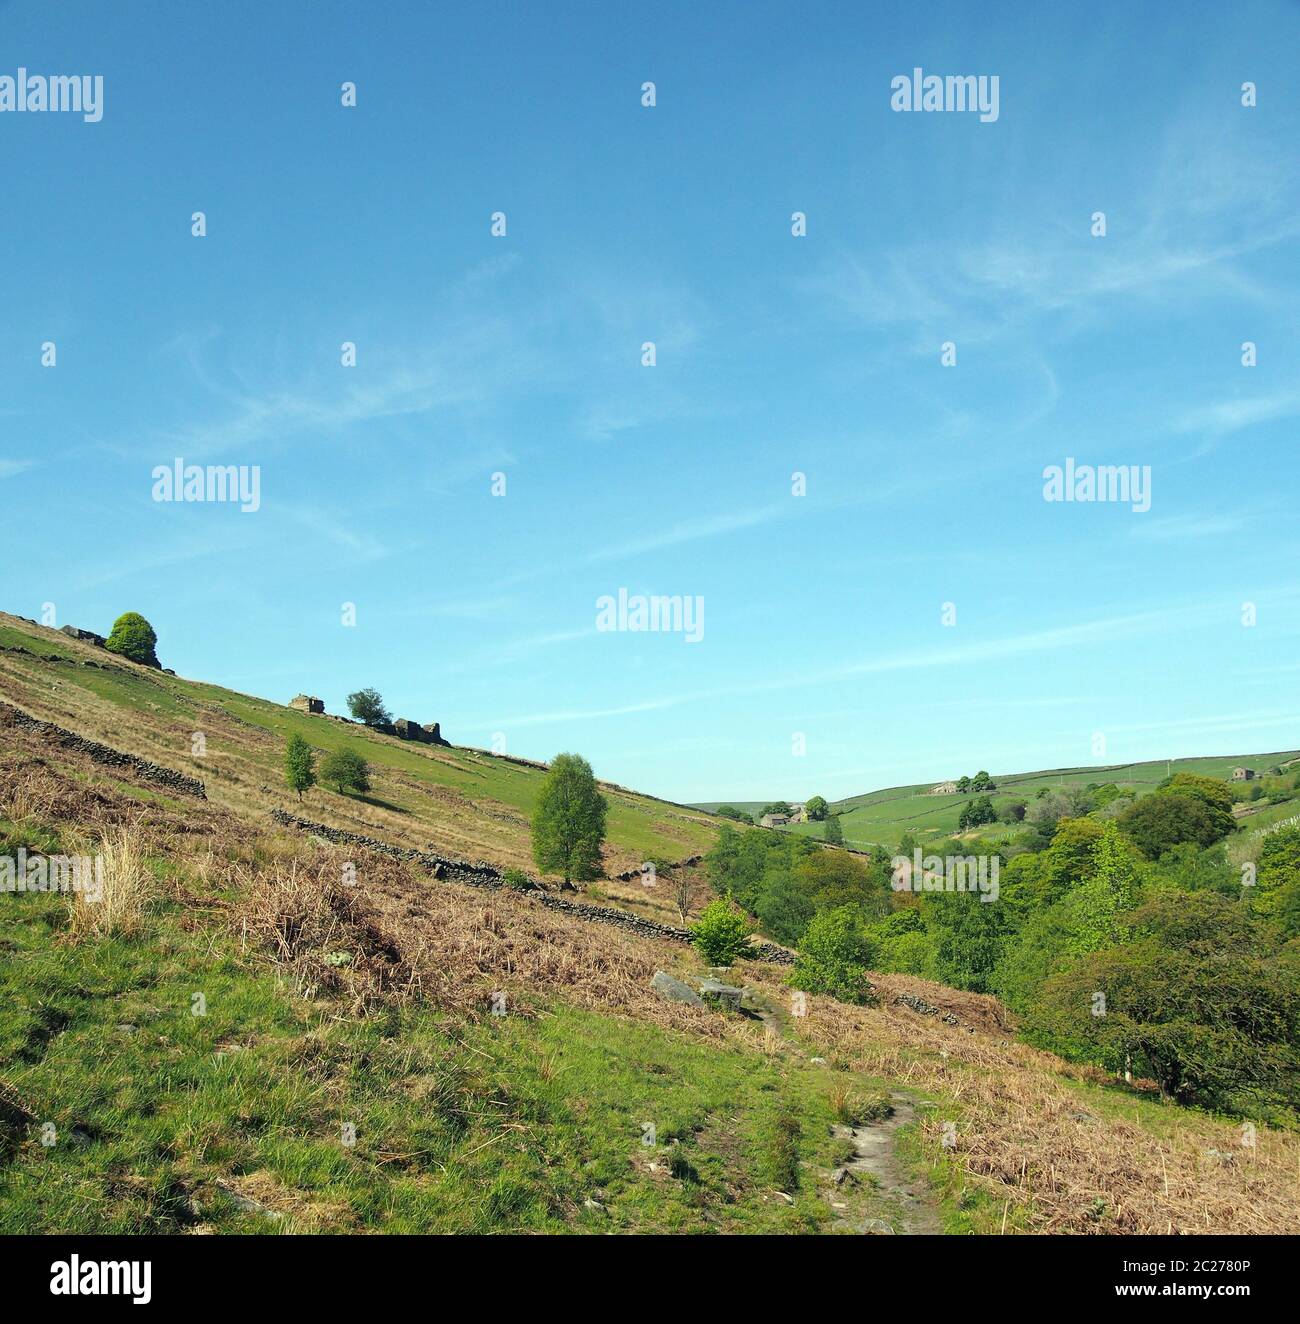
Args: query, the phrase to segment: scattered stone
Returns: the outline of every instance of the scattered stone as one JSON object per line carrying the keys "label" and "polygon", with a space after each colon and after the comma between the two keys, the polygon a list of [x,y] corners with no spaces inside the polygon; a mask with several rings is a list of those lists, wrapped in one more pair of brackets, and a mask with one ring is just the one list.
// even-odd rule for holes
{"label": "scattered stone", "polygon": [[704,979],[699,985],[699,992],[705,999],[715,1000],[723,1006],[730,1009],[739,1010],[741,1006],[744,990],[739,987],[723,983],[715,979]]}
{"label": "scattered stone", "polygon": [[942,1022],[955,1026],[961,1025],[958,1017],[951,1013],[945,1012],[917,996],[907,993],[901,993],[896,996],[895,1001],[922,1015],[938,1017]]}
{"label": "scattered stone", "polygon": [[659,969],[654,975],[651,982],[652,988],[664,998],[696,1007],[705,1007],[704,1001],[690,986]]}
{"label": "scattered stone", "polygon": [[239,1211],[247,1213],[254,1213],[273,1220],[283,1220],[284,1214],[272,1209],[256,1199],[243,1194],[227,1183],[218,1180],[215,1184],[231,1201]]}
{"label": "scattered stone", "polygon": [[819,1056],[809,1058],[810,1064],[815,1065],[823,1066],[827,1065],[827,1059]]}
{"label": "scattered stone", "polygon": [[1206,1156],[1217,1160],[1225,1165],[1231,1165],[1237,1163],[1236,1155],[1230,1152],[1219,1150],[1215,1148],[1210,1148],[1204,1151]]}

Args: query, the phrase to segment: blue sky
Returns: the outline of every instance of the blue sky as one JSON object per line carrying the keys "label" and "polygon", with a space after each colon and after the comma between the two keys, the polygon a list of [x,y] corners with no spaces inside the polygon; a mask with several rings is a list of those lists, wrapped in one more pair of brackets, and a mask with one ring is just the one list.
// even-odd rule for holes
{"label": "blue sky", "polygon": [[[397,715],[440,721],[451,739],[535,757],[582,751],[602,776],[676,799],[844,796],[885,785],[973,772],[1297,747],[1300,173],[1297,5],[555,4],[0,5],[0,73],[103,74],[104,117],[1,113],[0,489],[8,515],[0,606],[104,631],[121,610],[141,610],[157,627],[164,666],[281,701],[306,690],[339,712],[350,689],[376,685]],[[999,77],[1000,117],[891,112],[890,81],[915,69]],[[1043,467],[1075,462],[1151,466],[1151,509],[1044,501]],[[153,467],[185,462],[260,466],[262,508],[152,500]],[[620,592],[703,597],[705,637],[596,630],[596,599]]]}

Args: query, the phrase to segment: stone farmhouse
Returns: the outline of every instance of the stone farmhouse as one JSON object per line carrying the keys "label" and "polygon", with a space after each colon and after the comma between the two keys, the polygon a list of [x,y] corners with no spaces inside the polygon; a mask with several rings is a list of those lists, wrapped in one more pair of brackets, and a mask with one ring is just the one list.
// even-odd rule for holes
{"label": "stone farmhouse", "polygon": [[957,787],[955,781],[946,781],[933,786],[927,794],[935,796],[942,795],[949,795],[957,793]]}
{"label": "stone farmhouse", "polygon": [[1245,767],[1238,767],[1233,769],[1231,776],[1231,780],[1236,781],[1246,781],[1253,780],[1256,775],[1255,770]]}

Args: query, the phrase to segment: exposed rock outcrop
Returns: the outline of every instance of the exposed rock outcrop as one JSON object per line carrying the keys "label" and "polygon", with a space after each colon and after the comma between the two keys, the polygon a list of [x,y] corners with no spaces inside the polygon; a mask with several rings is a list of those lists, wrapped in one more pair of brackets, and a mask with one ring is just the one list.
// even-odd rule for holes
{"label": "exposed rock outcrop", "polygon": [[104,647],[106,643],[106,638],[92,631],[83,630],[71,625],[61,626],[61,632],[74,639],[99,647]]}

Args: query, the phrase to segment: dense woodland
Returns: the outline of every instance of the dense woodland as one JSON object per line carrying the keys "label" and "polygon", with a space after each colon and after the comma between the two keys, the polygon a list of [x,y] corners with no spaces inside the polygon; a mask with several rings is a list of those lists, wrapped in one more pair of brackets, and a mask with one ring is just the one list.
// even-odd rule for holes
{"label": "dense woodland", "polygon": [[[1001,997],[1017,1016],[1026,1040],[1072,1059],[1151,1081],[1177,1101],[1278,1121],[1294,1120],[1300,1107],[1300,825],[1285,822],[1263,836],[1251,859],[1231,864],[1226,845],[1235,832],[1234,799],[1283,801],[1296,792],[1300,776],[1278,774],[1244,788],[1199,775],[1178,772],[1141,799],[1118,793],[1113,785],[1039,794],[1004,837],[926,841],[925,857],[997,856],[1000,871],[996,900],[976,893],[895,888],[893,857],[881,847],[871,855],[835,850],[794,834],[725,828],[707,862],[713,888],[749,913],[766,935],[792,946],[822,948],[831,932],[854,969],[909,973]],[[844,995],[870,997],[866,979],[849,979]],[[897,853],[909,857],[917,843],[905,836]],[[826,978],[807,987],[834,992]]]}

